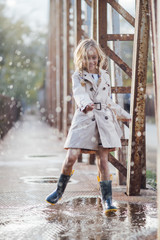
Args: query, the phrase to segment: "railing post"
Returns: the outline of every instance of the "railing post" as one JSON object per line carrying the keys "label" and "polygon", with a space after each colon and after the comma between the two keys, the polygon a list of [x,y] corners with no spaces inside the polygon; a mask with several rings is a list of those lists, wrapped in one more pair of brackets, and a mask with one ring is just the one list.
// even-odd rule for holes
{"label": "railing post", "polygon": [[[113,61],[113,65],[111,62],[111,70],[112,80],[114,81],[113,84],[116,88],[118,86],[123,86],[122,71]],[[117,11],[114,11],[116,10],[112,8],[111,12],[112,20],[112,30],[113,34],[120,34],[120,24],[119,15]],[[122,146],[122,148],[116,151],[115,154],[116,158],[126,167],[126,146]],[[121,94],[116,94],[114,95],[115,99],[115,102],[123,107],[124,107],[123,95]],[[113,41],[113,50],[119,57],[120,55],[120,42],[118,41]],[[124,177],[118,170],[118,184],[123,185],[127,184],[126,183],[126,177]],[[125,125],[121,124],[121,128],[123,132],[123,138],[125,137],[124,132],[124,126]],[[116,0],[116,2],[120,2],[117,0]]]}
{"label": "railing post", "polygon": [[62,121],[63,107],[62,103],[63,99],[63,41],[62,37],[63,33],[63,27],[62,29],[63,23],[63,2],[58,0],[56,0],[56,41],[56,104],[57,122],[57,128],[59,133],[62,132]]}
{"label": "railing post", "polygon": [[55,55],[56,49],[56,44],[55,40],[56,36],[56,21],[55,17],[56,13],[56,3],[54,0],[50,0],[50,4],[49,23],[49,31],[48,50],[48,55],[47,72],[46,91],[46,102],[47,114],[48,120],[51,125],[56,126],[56,53]]}
{"label": "railing post", "polygon": [[63,132],[64,136],[67,136],[68,129],[69,115],[69,89],[70,77],[70,73],[69,69],[70,67],[69,65],[70,61],[70,57],[69,52],[70,54],[69,41],[69,28],[70,30],[69,23],[69,17],[70,1],[63,0],[64,13],[63,26],[63,35],[64,39],[63,50]]}
{"label": "railing post", "polygon": [[133,59],[132,78],[131,101],[131,112],[133,119],[130,127],[131,133],[131,137],[129,143],[128,169],[127,174],[127,195],[140,195],[141,182],[144,189],[145,187],[146,166],[145,139],[145,97],[146,89],[147,67],[148,48],[149,32],[149,18],[148,1],[144,0],[137,0],[136,5],[136,11],[135,34],[133,52]]}

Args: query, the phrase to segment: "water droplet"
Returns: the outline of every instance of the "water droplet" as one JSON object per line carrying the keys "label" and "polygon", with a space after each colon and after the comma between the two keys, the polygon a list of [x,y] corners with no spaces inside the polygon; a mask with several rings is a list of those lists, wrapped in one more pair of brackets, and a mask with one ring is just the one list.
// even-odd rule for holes
{"label": "water droplet", "polygon": [[72,120],[73,116],[72,112],[71,114],[70,112],[68,115],[69,120]]}
{"label": "water droplet", "polygon": [[13,89],[13,85],[9,85],[8,87],[9,89]]}
{"label": "water droplet", "polygon": [[42,121],[45,121],[46,119],[46,117],[44,115],[42,118]]}
{"label": "water droplet", "polygon": [[40,111],[42,113],[44,113],[46,111],[45,108],[41,108]]}
{"label": "water droplet", "polygon": [[19,56],[20,54],[21,56],[21,51],[20,50],[16,50],[15,53],[16,54]]}
{"label": "water droplet", "polygon": [[142,170],[142,174],[145,175],[146,174],[146,170]]}
{"label": "water droplet", "polygon": [[17,67],[20,67],[21,66],[21,62],[18,62],[17,65]]}
{"label": "water droplet", "polygon": [[52,120],[54,119],[54,115],[53,114],[49,114],[48,117],[51,121]]}
{"label": "water droplet", "polygon": [[27,64],[30,63],[30,59],[26,59],[26,62]]}
{"label": "water droplet", "polygon": [[56,110],[57,113],[60,113],[61,111],[61,107],[57,107]]}
{"label": "water droplet", "polygon": [[96,138],[94,137],[92,137],[91,140],[91,142],[94,142],[92,143],[96,142]]}
{"label": "water droplet", "polygon": [[32,74],[31,70],[30,72],[29,70],[27,74],[29,75],[27,76],[29,76],[33,75]]}
{"label": "water droplet", "polygon": [[139,137],[142,135],[140,131],[138,131],[137,134],[138,138]]}
{"label": "water droplet", "polygon": [[38,101],[36,102],[37,108],[40,108],[40,103]]}
{"label": "water droplet", "polygon": [[71,101],[71,96],[69,94],[66,98],[67,103],[68,102]]}

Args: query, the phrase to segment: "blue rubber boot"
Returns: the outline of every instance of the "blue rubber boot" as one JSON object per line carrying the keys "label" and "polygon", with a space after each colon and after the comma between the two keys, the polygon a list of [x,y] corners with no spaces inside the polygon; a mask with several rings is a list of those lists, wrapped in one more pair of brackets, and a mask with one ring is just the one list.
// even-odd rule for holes
{"label": "blue rubber boot", "polygon": [[57,189],[49,195],[47,196],[46,201],[51,204],[53,205],[57,203],[58,201],[62,196],[64,192],[68,182],[69,182],[69,180],[72,174],[71,175],[67,175],[61,174],[57,185]]}
{"label": "blue rubber boot", "polygon": [[111,180],[107,180],[105,181],[100,181],[100,185],[102,196],[104,210],[105,214],[106,214],[110,212],[116,212],[117,210],[117,208],[116,207],[112,205],[112,182]]}

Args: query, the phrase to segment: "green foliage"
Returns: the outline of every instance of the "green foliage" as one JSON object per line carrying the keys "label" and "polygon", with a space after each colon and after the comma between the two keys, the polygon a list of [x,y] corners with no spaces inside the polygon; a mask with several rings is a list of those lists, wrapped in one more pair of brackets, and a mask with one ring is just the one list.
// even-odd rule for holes
{"label": "green foliage", "polygon": [[8,96],[21,101],[26,104],[30,104],[35,102],[37,98],[37,94],[38,90],[43,86],[45,76],[46,54],[46,43],[47,37],[45,33],[33,32],[31,29],[22,19],[17,21],[6,16],[5,13],[5,5],[0,2],[0,23],[1,21],[0,37],[1,41],[0,42],[0,94]]}
{"label": "green foliage", "polygon": [[153,172],[149,170],[147,170],[146,173],[146,182],[150,185],[155,189],[157,188],[156,173]]}

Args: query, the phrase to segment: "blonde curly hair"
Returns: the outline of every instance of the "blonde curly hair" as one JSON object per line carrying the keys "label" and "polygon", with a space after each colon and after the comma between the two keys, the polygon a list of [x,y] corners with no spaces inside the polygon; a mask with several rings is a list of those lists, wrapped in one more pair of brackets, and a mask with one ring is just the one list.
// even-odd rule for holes
{"label": "blonde curly hair", "polygon": [[91,39],[83,39],[85,40],[80,40],[80,41],[74,52],[74,60],[75,68],[79,71],[87,70],[88,72],[88,61],[87,52],[90,47],[94,47],[97,51],[98,57],[98,71],[100,67],[101,68],[107,70],[108,68],[108,63],[107,58],[105,54],[101,48],[97,43],[95,40]]}

